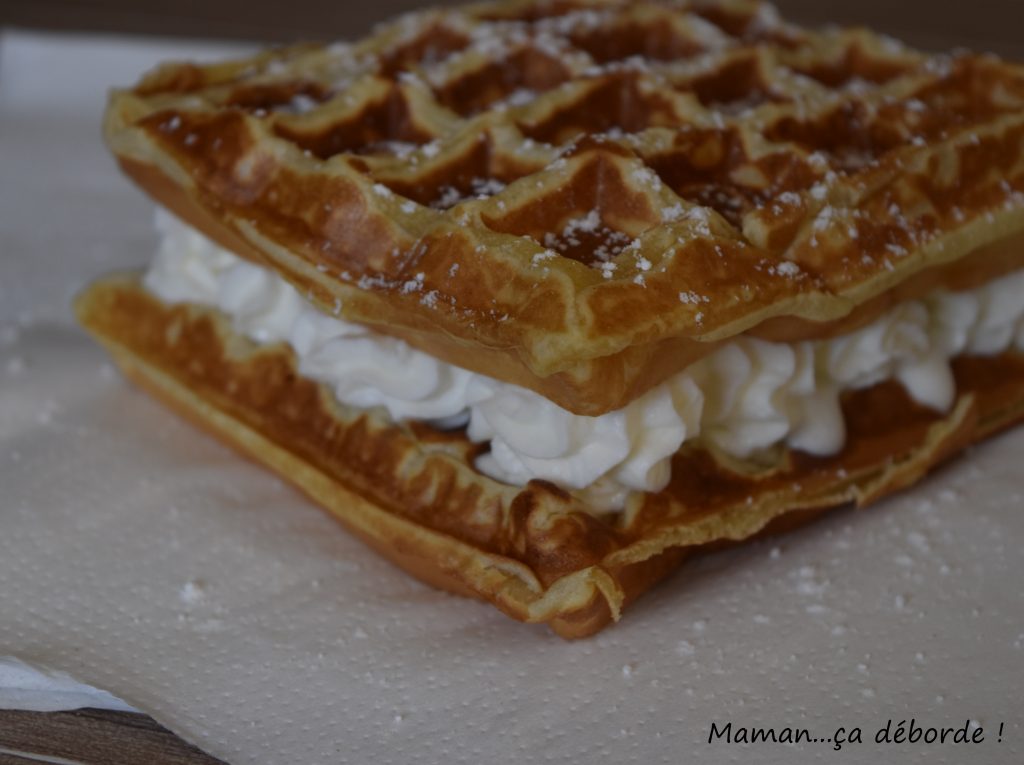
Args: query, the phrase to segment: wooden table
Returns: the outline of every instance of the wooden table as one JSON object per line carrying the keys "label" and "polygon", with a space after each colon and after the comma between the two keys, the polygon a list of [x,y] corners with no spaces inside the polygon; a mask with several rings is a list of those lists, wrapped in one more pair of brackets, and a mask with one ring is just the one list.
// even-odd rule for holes
{"label": "wooden table", "polygon": [[[284,13],[279,3],[248,0],[5,0],[0,9],[0,24],[44,28],[224,38],[241,38],[278,42],[304,38],[318,39],[332,33],[337,37],[356,37],[367,31],[371,25],[401,11],[424,5],[420,0],[377,0],[373,3],[340,3],[335,0],[292,0]],[[30,765],[41,762],[89,765],[210,765],[221,762],[186,743],[145,715],[87,709],[69,712],[44,713],[0,710],[0,765]],[[925,48],[941,49],[956,46],[987,50],[1024,60],[1019,30],[1024,19],[1024,4],[1017,0],[973,0],[968,7],[960,0],[776,0],[786,17],[814,25],[826,22],[863,23]],[[434,5],[457,4],[451,0],[432,0]]]}
{"label": "wooden table", "polygon": [[73,711],[44,713],[15,710],[0,710],[0,765],[37,765],[43,763],[86,765],[216,765],[223,762],[185,742],[144,714],[92,709],[82,709]]}

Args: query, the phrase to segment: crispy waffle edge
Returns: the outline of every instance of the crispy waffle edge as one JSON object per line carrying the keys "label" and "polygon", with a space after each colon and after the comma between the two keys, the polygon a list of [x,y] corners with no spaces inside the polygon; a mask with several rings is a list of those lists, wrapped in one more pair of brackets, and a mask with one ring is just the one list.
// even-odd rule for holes
{"label": "crispy waffle edge", "polygon": [[474,471],[471,460],[480,451],[459,433],[440,433],[422,425],[388,423],[377,411],[361,412],[337,405],[329,391],[295,373],[293,353],[284,345],[258,347],[234,333],[220,313],[194,306],[167,306],[143,289],[136,275],[116,275],[96,282],[75,300],[79,322],[109,350],[125,375],[201,427],[293,483],[379,553],[423,581],[452,592],[486,600],[516,620],[547,624],[564,639],[590,636],[620,618],[621,611],[693,553],[710,550],[802,524],[828,509],[849,504],[866,505],[917,482],[932,468],[971,444],[1024,418],[1024,355],[1010,353],[995,358],[961,358],[954,364],[960,395],[950,414],[940,416],[913,404],[897,383],[886,383],[850,395],[845,403],[850,438],[842,454],[826,459],[786,452],[776,467],[759,471],[726,466],[701,449],[685,449],[674,459],[672,484],[658,495],[634,495],[623,515],[593,516],[558,488],[536,481],[521,490],[498,483]]}

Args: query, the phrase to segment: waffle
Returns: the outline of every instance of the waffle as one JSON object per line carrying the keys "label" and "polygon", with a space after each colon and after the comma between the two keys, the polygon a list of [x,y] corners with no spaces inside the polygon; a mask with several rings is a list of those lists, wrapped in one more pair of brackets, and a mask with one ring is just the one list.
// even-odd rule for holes
{"label": "waffle", "polygon": [[[715,343],[746,331],[784,338],[821,336],[869,319],[918,284],[955,281],[946,271],[975,252],[1017,238],[1024,229],[1024,70],[985,55],[928,56],[861,29],[811,32],[779,21],[770,6],[742,1],[705,4],[557,0],[490,4],[411,15],[355,45],[300,46],[216,66],[168,65],[112,98],[104,126],[108,142],[125,170],[153,197],[238,254],[271,265],[324,309],[384,330],[454,364],[532,389],[576,414],[596,415],[619,408],[709,351]],[[1013,246],[1003,259],[1024,258],[1024,248]]]}
{"label": "waffle", "polygon": [[[1024,267],[1024,69],[984,55],[928,56],[862,29],[811,31],[782,22],[769,5],[738,0],[702,3],[595,0],[512,0],[410,15],[354,45],[303,45],[216,65],[168,64],[111,97],[104,133],[122,168],[156,201],[227,249],[282,276],[322,312],[371,327],[460,367],[531,389],[577,415],[612,413],[740,335],[786,342],[834,337],[869,324],[894,304],[945,290],[967,290]],[[331,390],[303,376],[287,344],[253,344],[212,307],[162,302],[131,274],[95,283],[76,303],[79,317],[133,379],[205,428],[285,476],[388,558],[430,583],[489,601],[517,620],[547,623],[564,638],[593,635],[688,555],[791,527],[833,507],[869,504],[912,483],[965,446],[1024,418],[1024,357],[1018,352],[953,359],[957,399],[945,414],[916,403],[897,381],[881,382],[843,394],[846,444],[835,456],[814,456],[783,446],[751,460],[730,458],[694,440],[675,453],[666,489],[630,495],[622,513],[605,513],[545,480],[510,487],[474,468],[487,445],[470,442],[465,430],[446,431],[340,403]]]}
{"label": "waffle", "polygon": [[77,300],[79,321],[104,343],[127,375],[205,429],[287,478],[382,554],[421,579],[456,593],[485,599],[517,620],[547,624],[563,638],[590,636],[620,617],[622,610],[690,555],[796,526],[827,509],[852,504],[864,506],[917,481],[925,472],[973,442],[1024,418],[1024,355],[958,359],[954,367],[960,396],[947,416],[913,403],[898,383],[889,382],[847,395],[843,406],[849,427],[846,448],[835,457],[817,458],[790,451],[776,466],[756,472],[720,463],[708,451],[684,448],[673,460],[673,480],[663,492],[636,496],[625,513],[600,516],[554,485],[537,480],[520,489],[491,480],[472,469],[473,459],[484,447],[470,443],[462,432],[440,432],[419,423],[391,423],[376,410],[358,410],[339,405],[330,391],[300,376],[287,346],[257,346],[238,336],[220,313],[195,306],[162,304],[129,275],[100,280]]}

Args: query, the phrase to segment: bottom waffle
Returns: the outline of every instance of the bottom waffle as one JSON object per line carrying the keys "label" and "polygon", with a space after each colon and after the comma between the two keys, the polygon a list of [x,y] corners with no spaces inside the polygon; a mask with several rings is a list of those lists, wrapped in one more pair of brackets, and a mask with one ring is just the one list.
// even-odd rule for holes
{"label": "bottom waffle", "polygon": [[1024,356],[1014,352],[991,358],[963,357],[953,363],[960,396],[944,416],[914,403],[895,381],[848,394],[843,401],[849,438],[841,453],[824,459],[782,449],[767,465],[727,463],[702,448],[684,447],[673,460],[671,484],[659,494],[635,494],[622,514],[592,514],[573,496],[540,480],[519,488],[498,483],[473,469],[474,458],[485,448],[471,443],[462,432],[442,432],[418,423],[391,423],[380,410],[358,410],[338,404],[328,389],[297,374],[292,351],[285,345],[257,346],[235,333],[218,312],[192,305],[167,306],[145,290],[135,275],[103,279],[77,298],[79,321],[109,349],[126,375],[204,428],[292,482],[383,555],[422,580],[455,593],[483,598],[517,620],[548,624],[563,638],[586,637],[619,619],[623,609],[691,554],[801,524],[824,510],[850,504],[865,505],[919,480],[927,471],[975,441],[1024,418]]}

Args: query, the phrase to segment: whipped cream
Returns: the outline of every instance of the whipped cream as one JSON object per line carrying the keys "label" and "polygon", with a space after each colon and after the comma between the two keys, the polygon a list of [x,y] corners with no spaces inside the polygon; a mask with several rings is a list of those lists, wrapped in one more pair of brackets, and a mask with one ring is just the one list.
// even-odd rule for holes
{"label": "whipped cream", "polygon": [[301,374],[331,387],[340,402],[358,408],[384,407],[391,418],[425,420],[443,428],[466,427],[470,440],[490,443],[490,451],[478,459],[477,469],[498,480],[520,486],[533,479],[546,479],[580,496],[597,510],[621,509],[631,491],[661,491],[671,478],[671,457],[686,442],[696,440],[739,459],[781,443],[820,456],[840,451],[846,436],[839,395],[889,379],[899,380],[914,400],[942,412],[952,406],[956,392],[949,359],[962,354],[997,355],[1012,347],[1024,352],[1024,271],[1016,272],[973,290],[959,293],[937,292],[923,300],[901,303],[864,328],[834,339],[786,344],[740,336],[619,410],[596,417],[576,415],[529,390],[456,367],[420,351],[401,340],[321,312],[272,271],[239,258],[161,210],[156,223],[162,239],[155,259],[143,283],[164,301],[196,303],[223,311],[238,331],[258,343],[287,342],[295,352]]}

